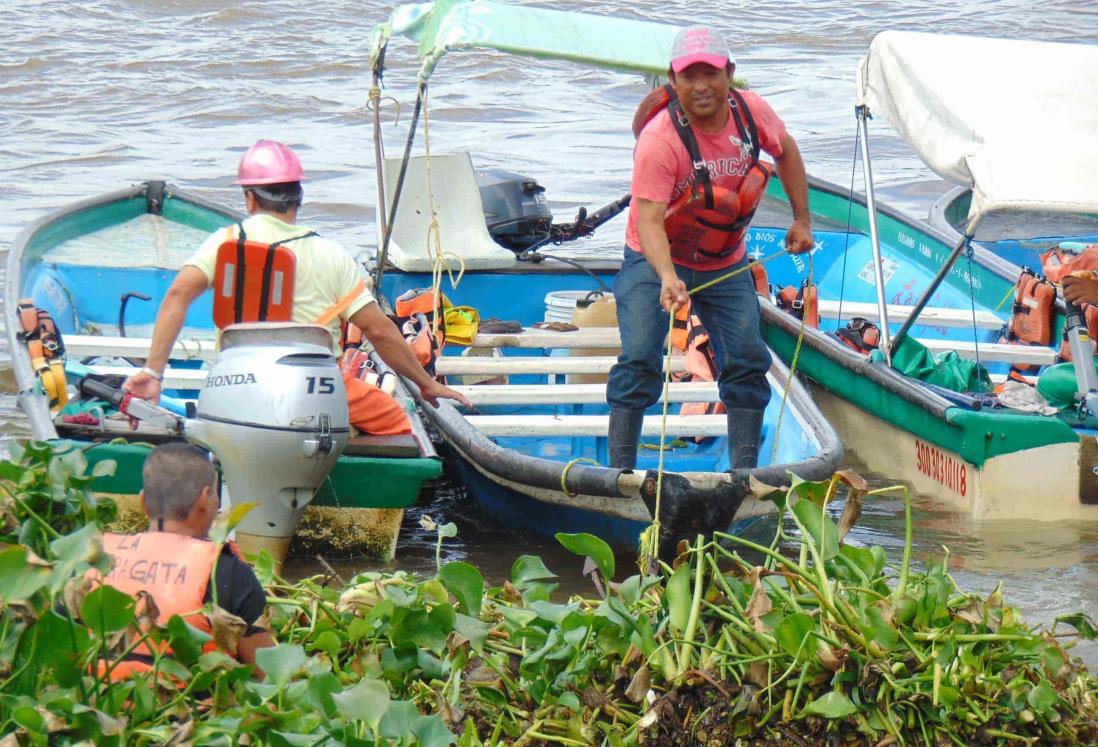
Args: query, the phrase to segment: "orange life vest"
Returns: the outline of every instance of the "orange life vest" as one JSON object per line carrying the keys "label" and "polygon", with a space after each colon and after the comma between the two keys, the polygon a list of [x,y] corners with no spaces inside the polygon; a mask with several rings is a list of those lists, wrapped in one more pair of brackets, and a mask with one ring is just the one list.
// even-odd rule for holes
{"label": "orange life vest", "polygon": [[799,319],[805,319],[805,325],[819,329],[818,292],[816,284],[810,284],[806,278],[799,287],[787,286],[775,293],[776,305]]}
{"label": "orange life vest", "polygon": [[[714,382],[719,372],[708,334],[697,315],[690,313],[686,325],[686,337],[685,360],[688,375],[684,378],[688,381]],[[723,403],[719,402],[683,403],[680,407],[679,415],[708,415],[724,413],[726,409]],[[700,443],[708,437],[695,437],[695,441]]]}
{"label": "orange life vest", "polygon": [[[132,596],[136,596],[139,591],[145,591],[153,598],[159,611],[157,623],[165,626],[173,615],[178,615],[199,630],[212,635],[210,620],[201,612],[216,560],[221,550],[220,546],[212,542],[166,532],[147,532],[129,535],[108,532],[103,535],[104,549],[114,560],[113,568],[103,577],[93,568],[87,575]],[[111,672],[111,679],[118,680],[153,669],[149,659],[155,654],[148,644],[142,643],[134,651],[132,658],[116,663]],[[165,641],[158,645],[161,653],[171,655],[171,650]],[[217,649],[212,639],[202,647],[205,652]],[[100,662],[100,669],[105,671],[107,662]]]}
{"label": "orange life vest", "polygon": [[1051,344],[1053,309],[1057,295],[1054,285],[1028,268],[1023,268],[1017,283],[1017,291],[1008,330],[1008,340],[1040,345],[1047,345]]}
{"label": "orange life vest", "polygon": [[770,286],[768,280],[768,276],[764,265],[752,257],[748,261],[750,269],[749,271],[752,277],[757,295],[770,299]]}
{"label": "orange life vest", "polygon": [[290,321],[292,317],[296,259],[294,253],[284,245],[289,242],[316,235],[313,231],[269,244],[248,240],[242,223],[237,225],[237,237],[232,238],[232,227],[228,231],[228,238],[218,247],[214,281],[213,319],[219,329],[235,323],[265,321]]}
{"label": "orange life vest", "polygon": [[645,125],[664,108],[668,109],[671,120],[694,166],[692,182],[688,189],[669,205],[665,218],[665,228],[670,245],[672,259],[702,267],[719,265],[738,248],[765,192],[771,173],[770,169],[759,161],[758,133],[754,120],[742,96],[730,87],[728,97],[730,113],[737,127],[741,141],[750,144],[751,163],[738,189],[731,189],[714,184],[688,120],[670,84],[647,95],[634,116],[633,132],[638,135]]}
{"label": "orange life vest", "polygon": [[434,375],[435,361],[445,345],[446,335],[443,297],[438,299],[430,289],[411,289],[397,298],[394,307],[396,324],[412,349],[416,358],[429,374]]}
{"label": "orange life vest", "polygon": [[65,350],[61,334],[50,314],[45,310],[37,308],[32,299],[25,298],[18,301],[17,311],[21,328],[17,338],[26,344],[31,363],[38,376],[52,412],[56,412],[66,405],[68,400],[67,382],[64,365]]}
{"label": "orange life vest", "polygon": [[1040,254],[1042,266],[1042,272],[1048,280],[1054,283],[1060,283],[1066,277],[1074,272],[1087,270],[1091,271],[1098,270],[1098,244],[1091,244],[1078,251],[1073,251],[1056,246]]}
{"label": "orange life vest", "polygon": [[848,323],[846,327],[836,330],[834,334],[841,342],[857,352],[868,355],[872,350],[878,349],[880,338],[880,329],[876,324],[862,317],[854,317]]}

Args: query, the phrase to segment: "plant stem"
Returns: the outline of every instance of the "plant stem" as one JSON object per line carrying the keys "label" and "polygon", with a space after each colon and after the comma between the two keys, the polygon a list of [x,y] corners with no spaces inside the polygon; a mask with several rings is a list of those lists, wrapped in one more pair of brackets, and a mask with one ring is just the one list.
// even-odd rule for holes
{"label": "plant stem", "polygon": [[697,535],[695,546],[696,569],[695,574],[693,596],[689,616],[683,636],[685,640],[680,649],[678,675],[680,676],[690,668],[691,652],[692,654],[691,644],[697,625],[702,598],[704,577],[703,536]]}

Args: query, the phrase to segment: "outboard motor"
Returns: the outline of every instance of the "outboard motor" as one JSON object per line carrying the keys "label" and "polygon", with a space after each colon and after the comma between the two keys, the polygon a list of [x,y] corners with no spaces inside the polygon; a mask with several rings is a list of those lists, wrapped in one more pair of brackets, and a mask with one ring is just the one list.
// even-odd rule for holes
{"label": "outboard motor", "polygon": [[528,247],[548,237],[552,223],[552,215],[544,194],[545,190],[535,179],[512,172],[496,169],[483,169],[476,172],[485,218],[490,235],[500,245],[517,252],[522,252]]}
{"label": "outboard motor", "polygon": [[184,423],[184,436],[210,449],[220,461],[233,504],[258,503],[235,529],[238,543],[247,553],[266,548],[277,561],[282,562],[301,516],[345,448],[350,432],[344,382],[332,352],[330,332],[321,326],[287,323],[258,323],[231,325],[222,331],[219,357],[213,362],[198,401],[196,417]]}

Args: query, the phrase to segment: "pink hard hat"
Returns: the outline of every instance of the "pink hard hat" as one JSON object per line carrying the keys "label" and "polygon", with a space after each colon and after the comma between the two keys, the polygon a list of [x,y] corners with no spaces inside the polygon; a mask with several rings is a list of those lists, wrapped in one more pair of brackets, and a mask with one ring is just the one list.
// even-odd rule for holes
{"label": "pink hard hat", "polygon": [[302,181],[305,176],[299,159],[292,149],[283,143],[271,140],[259,140],[242,156],[238,168],[238,178],[232,183],[243,186],[255,186]]}
{"label": "pink hard hat", "polygon": [[730,53],[728,46],[719,31],[709,26],[691,26],[680,29],[673,41],[671,57],[671,68],[678,74],[691,65],[700,62],[720,69],[730,63],[734,65],[735,60]]}

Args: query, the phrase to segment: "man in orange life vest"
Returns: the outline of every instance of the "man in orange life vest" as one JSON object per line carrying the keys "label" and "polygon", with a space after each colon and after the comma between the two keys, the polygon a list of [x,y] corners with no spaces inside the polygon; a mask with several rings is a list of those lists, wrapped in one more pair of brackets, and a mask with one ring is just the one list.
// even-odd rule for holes
{"label": "man in orange life vest", "polygon": [[[610,405],[609,446],[611,467],[634,469],[644,410],[658,399],[662,386],[661,355],[668,327],[667,313],[690,302],[689,290],[743,267],[747,260],[744,235],[770,173],[757,161],[760,149],[771,155],[792,207],[793,219],[784,241],[791,254],[813,249],[805,171],[797,146],[772,108],[759,96],[731,89],[735,63],[720,33],[708,26],[684,27],[674,39],[668,77],[674,94],[666,108],[651,118],[640,133],[634,153],[632,196],[623,262],[614,284],[622,351],[608,378],[607,399]],[[765,377],[771,360],[760,333],[758,303],[750,272],[743,272],[692,295],[693,307],[709,334],[716,357],[720,398],[727,408],[730,467],[744,468],[756,466],[764,409],[771,393]]]}
{"label": "man in orange life vest", "polygon": [[[297,155],[283,143],[261,139],[244,154],[239,165],[237,183],[243,188],[248,218],[241,224],[214,232],[184,265],[170,287],[159,310],[145,367],[126,381],[124,389],[153,402],[159,400],[163,372],[190,305],[213,284],[218,269],[220,245],[242,238],[271,246],[280,245],[293,253],[295,262],[291,320],[302,323],[322,322],[332,334],[334,351],[339,348],[341,318],[358,327],[388,365],[418,385],[424,399],[436,407],[440,398],[454,399],[469,407],[466,398],[432,378],[417,360],[397,328],[381,310],[364,282],[363,270],[343,247],[295,224],[303,193],[301,182],[305,176]],[[378,436],[410,432],[407,416],[393,398],[344,369],[351,425]]]}
{"label": "man in orange life vest", "polygon": [[[168,443],[152,450],[143,467],[142,505],[151,522],[147,531],[134,535],[104,534],[104,550],[115,560],[103,582],[133,596],[147,590],[159,610],[158,623],[164,626],[175,613],[203,632],[211,633],[210,619],[196,611],[215,598],[220,607],[241,619],[248,626],[238,642],[235,658],[254,667],[256,650],[276,645],[271,633],[255,625],[267,607],[265,593],[250,567],[227,546],[219,546],[205,538],[219,509],[215,470],[207,452],[187,443]],[[152,651],[142,645],[131,659],[115,665],[113,676],[120,677],[151,669]],[[212,575],[216,584],[216,598],[210,583]],[[210,642],[206,650],[217,648]]]}

